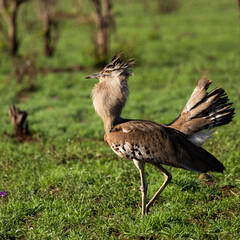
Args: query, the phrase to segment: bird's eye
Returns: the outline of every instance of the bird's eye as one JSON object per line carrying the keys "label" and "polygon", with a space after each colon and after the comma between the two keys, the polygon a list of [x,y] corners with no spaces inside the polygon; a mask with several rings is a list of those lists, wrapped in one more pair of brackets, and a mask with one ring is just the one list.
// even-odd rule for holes
{"label": "bird's eye", "polygon": [[108,73],[112,72],[109,70],[104,71],[107,73]]}

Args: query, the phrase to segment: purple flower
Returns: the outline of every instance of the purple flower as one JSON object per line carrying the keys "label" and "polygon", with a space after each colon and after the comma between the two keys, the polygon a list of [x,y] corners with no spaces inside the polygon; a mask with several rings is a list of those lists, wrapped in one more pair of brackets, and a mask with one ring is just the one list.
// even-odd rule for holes
{"label": "purple flower", "polygon": [[54,96],[52,99],[55,101],[58,101],[58,96]]}
{"label": "purple flower", "polygon": [[7,192],[3,191],[1,192],[0,193],[0,197],[5,196],[7,194],[5,193]]}

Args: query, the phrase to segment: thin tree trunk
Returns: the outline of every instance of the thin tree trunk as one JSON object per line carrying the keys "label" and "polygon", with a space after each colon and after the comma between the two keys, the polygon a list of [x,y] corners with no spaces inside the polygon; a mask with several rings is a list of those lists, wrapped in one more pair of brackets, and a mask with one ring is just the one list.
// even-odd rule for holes
{"label": "thin tree trunk", "polygon": [[59,35],[58,26],[56,19],[56,7],[57,1],[53,0],[39,0],[40,7],[39,7],[43,25],[43,34],[44,50],[45,56],[49,57],[53,56],[55,50]]}
{"label": "thin tree trunk", "polygon": [[43,22],[43,32],[44,32],[43,36],[44,46],[45,56],[49,56],[48,57],[53,55],[53,49],[51,47],[51,25],[49,17],[47,14],[44,14],[44,16],[42,16]]}
{"label": "thin tree trunk", "polygon": [[16,56],[18,51],[18,48],[19,44],[17,38],[17,18],[18,6],[16,2],[10,19],[9,32],[9,39],[11,55],[14,56]]}
{"label": "thin tree trunk", "polygon": [[98,26],[96,39],[95,46],[95,50],[97,57],[101,62],[105,62],[107,59],[109,47],[109,34],[110,30],[109,30],[111,22],[113,18],[112,13],[112,5],[111,0],[101,0],[103,1],[97,0],[92,0],[93,5],[95,9],[97,20],[97,24]]}
{"label": "thin tree trunk", "polygon": [[21,4],[28,1],[29,0],[0,0],[0,12],[3,18],[7,25],[8,29],[8,39],[10,51],[12,56],[16,56],[18,52],[19,46],[19,42],[17,36],[17,16],[19,8]]}
{"label": "thin tree trunk", "polygon": [[98,51],[98,55],[101,56],[107,57],[108,53],[108,26],[104,23],[104,19],[101,23],[97,32],[97,39]]}

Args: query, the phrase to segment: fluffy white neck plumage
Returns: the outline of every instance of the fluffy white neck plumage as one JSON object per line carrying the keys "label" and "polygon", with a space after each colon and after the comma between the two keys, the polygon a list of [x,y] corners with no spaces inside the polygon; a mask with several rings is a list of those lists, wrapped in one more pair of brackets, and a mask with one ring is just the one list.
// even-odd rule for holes
{"label": "fluffy white neck plumage", "polygon": [[93,105],[97,114],[102,118],[104,125],[105,132],[106,134],[110,132],[115,123],[120,117],[123,108],[127,100],[128,94],[129,94],[127,81],[127,77],[125,76],[117,76],[119,77],[114,77],[110,79],[104,80],[95,85],[92,91],[92,93]]}

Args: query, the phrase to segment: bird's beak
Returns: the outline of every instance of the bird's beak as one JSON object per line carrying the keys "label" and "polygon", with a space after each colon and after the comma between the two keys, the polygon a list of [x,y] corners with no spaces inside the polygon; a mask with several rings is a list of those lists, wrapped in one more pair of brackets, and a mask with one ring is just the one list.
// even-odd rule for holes
{"label": "bird's beak", "polygon": [[91,79],[89,78],[95,79],[99,79],[100,77],[100,73],[96,73],[85,77],[87,79]]}

